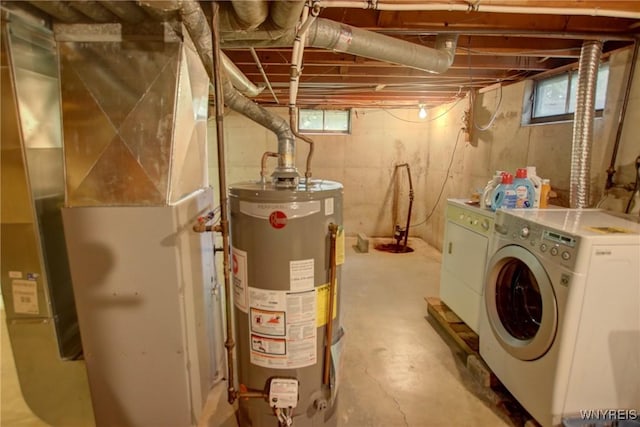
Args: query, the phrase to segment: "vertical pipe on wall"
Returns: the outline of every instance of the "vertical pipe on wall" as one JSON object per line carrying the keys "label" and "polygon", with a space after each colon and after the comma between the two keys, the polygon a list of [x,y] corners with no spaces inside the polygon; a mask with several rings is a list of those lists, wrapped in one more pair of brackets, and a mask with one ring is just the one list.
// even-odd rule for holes
{"label": "vertical pipe on wall", "polygon": [[638,55],[640,39],[636,39],[631,60],[629,73],[627,79],[624,96],[621,109],[618,118],[618,123],[614,146],[611,159],[610,165],[607,171],[607,179],[605,187],[606,190],[610,189],[614,184],[613,177],[616,172],[615,168],[616,164],[617,155],[624,125],[624,122],[629,101],[630,94],[633,83]]}
{"label": "vertical pipe on wall", "polygon": [[602,48],[602,41],[589,41],[583,42],[579,64],[576,109],[574,117],[571,164],[570,189],[570,208],[585,208],[589,206],[590,186],[590,174],[591,148],[593,140],[593,122],[595,110],[595,99],[598,70]]}
{"label": "vertical pipe on wall", "polygon": [[233,351],[235,345],[232,326],[232,319],[230,273],[230,255],[229,232],[227,191],[225,162],[224,131],[223,126],[224,106],[221,73],[221,60],[217,21],[219,8],[218,2],[213,2],[212,29],[213,81],[215,92],[216,137],[217,141],[218,167],[219,193],[221,212],[220,224],[222,231],[223,255],[223,267],[225,298],[226,334],[225,347],[227,351],[227,366],[228,370],[227,397],[228,401],[231,405],[236,399],[236,391],[234,386]]}

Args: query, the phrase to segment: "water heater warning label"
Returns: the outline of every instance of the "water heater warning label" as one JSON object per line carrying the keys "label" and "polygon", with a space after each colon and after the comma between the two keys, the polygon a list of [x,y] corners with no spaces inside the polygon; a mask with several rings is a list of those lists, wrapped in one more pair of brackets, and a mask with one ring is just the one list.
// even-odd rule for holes
{"label": "water heater warning label", "polygon": [[231,262],[233,287],[233,295],[235,306],[240,310],[246,313],[248,309],[247,303],[248,305],[247,266],[247,253],[236,248],[232,248]]}
{"label": "water heater warning label", "polygon": [[251,337],[251,344],[252,352],[263,353],[261,354],[275,356],[282,355],[286,355],[286,341],[283,339],[274,339],[252,334]]}
{"label": "water heater warning label", "polygon": [[249,298],[251,352],[250,359],[251,363],[258,366],[280,369],[298,368],[313,365],[317,362],[316,295],[315,289],[299,292],[265,290],[249,287]]}
{"label": "water heater warning label", "polygon": [[270,311],[251,308],[251,330],[261,334],[273,336],[285,336],[286,314],[284,311]]}
{"label": "water heater warning label", "polygon": [[290,268],[290,291],[299,291],[310,290],[314,288],[314,258],[301,260],[293,260],[289,262]]}

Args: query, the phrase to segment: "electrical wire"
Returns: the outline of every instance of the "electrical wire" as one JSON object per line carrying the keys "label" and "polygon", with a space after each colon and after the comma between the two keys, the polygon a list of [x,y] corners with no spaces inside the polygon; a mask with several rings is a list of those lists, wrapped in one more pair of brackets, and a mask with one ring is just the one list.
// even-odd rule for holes
{"label": "electrical wire", "polygon": [[443,183],[442,184],[439,194],[431,211],[424,220],[418,223],[410,225],[411,228],[419,226],[428,222],[434,213],[440,201],[447,183],[453,162],[454,160],[461,134],[463,133],[463,129],[461,128],[458,133],[456,139],[453,150]]}
{"label": "electrical wire", "polygon": [[381,110],[385,112],[394,118],[401,121],[411,123],[417,123],[415,124],[423,123],[427,123],[438,119],[442,117],[448,113],[465,98],[459,98],[448,108],[443,112],[435,117],[424,120],[412,120],[404,119],[395,115],[385,108]]}
{"label": "electrical wire", "polygon": [[[495,120],[500,109],[503,98],[503,93],[502,84],[500,84],[499,89],[499,99],[496,108],[489,121],[485,126],[478,126],[475,119],[475,114],[476,108],[473,109],[474,113],[473,121],[475,129],[481,131],[485,131],[489,129],[493,124]],[[472,100],[472,104],[475,104],[475,95],[472,94],[470,95]]]}

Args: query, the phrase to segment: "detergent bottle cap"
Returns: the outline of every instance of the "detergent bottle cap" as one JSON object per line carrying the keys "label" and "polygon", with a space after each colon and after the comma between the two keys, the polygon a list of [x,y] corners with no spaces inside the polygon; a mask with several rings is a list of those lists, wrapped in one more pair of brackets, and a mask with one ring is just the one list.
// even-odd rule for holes
{"label": "detergent bottle cap", "polygon": [[527,178],[527,169],[525,168],[518,168],[516,172],[516,178]]}
{"label": "detergent bottle cap", "polygon": [[513,175],[509,173],[503,173],[502,178],[502,184],[513,184]]}

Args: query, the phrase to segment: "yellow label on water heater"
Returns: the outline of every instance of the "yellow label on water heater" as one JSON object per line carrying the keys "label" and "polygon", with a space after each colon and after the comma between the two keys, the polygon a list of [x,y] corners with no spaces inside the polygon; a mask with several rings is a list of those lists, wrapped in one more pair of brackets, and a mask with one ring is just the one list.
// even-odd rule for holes
{"label": "yellow label on water heater", "polygon": [[[323,285],[316,287],[316,304],[317,310],[316,319],[317,327],[324,326],[327,322],[327,318],[329,299],[329,284],[323,284]],[[337,280],[336,282],[335,291],[334,295],[333,314],[333,318],[335,319],[337,315],[337,297],[338,291]]]}
{"label": "yellow label on water heater", "polygon": [[336,265],[342,265],[345,260],[345,238],[344,227],[340,226],[337,233],[336,244]]}

